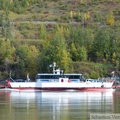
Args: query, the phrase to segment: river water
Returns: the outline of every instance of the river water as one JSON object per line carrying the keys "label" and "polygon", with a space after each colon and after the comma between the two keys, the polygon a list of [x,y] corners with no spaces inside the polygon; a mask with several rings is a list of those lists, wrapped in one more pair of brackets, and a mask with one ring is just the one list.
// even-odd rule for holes
{"label": "river water", "polygon": [[2,90],[0,90],[0,120],[90,120],[90,114],[93,113],[109,113],[111,114],[116,113],[120,113],[120,93],[119,91],[111,92],[113,91],[105,92],[54,92],[26,91],[3,90]]}

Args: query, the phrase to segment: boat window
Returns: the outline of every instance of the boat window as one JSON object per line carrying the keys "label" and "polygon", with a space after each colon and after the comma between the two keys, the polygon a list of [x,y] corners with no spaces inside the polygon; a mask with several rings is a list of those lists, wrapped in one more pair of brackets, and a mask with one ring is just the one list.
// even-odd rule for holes
{"label": "boat window", "polygon": [[80,79],[80,75],[64,75],[64,77],[71,79]]}
{"label": "boat window", "polygon": [[59,75],[56,75],[55,74],[54,79],[58,79],[62,76]]}
{"label": "boat window", "polygon": [[36,79],[59,79],[60,77],[64,77],[68,78],[72,80],[72,79],[75,80],[83,80],[85,78],[80,74],[60,74],[62,75],[56,74],[37,74],[36,77]]}
{"label": "boat window", "polygon": [[40,77],[40,78],[45,79],[52,79],[53,78],[52,75],[43,75],[41,76]]}
{"label": "boat window", "polygon": [[27,81],[22,79],[19,79],[15,80],[15,82],[23,82]]}
{"label": "boat window", "polygon": [[44,76],[45,79],[50,79],[52,77],[49,75]]}

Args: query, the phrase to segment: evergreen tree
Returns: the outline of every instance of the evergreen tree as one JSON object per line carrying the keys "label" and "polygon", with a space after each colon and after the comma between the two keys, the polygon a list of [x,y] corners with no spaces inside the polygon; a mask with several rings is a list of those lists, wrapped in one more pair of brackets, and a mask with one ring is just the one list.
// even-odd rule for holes
{"label": "evergreen tree", "polygon": [[95,53],[96,55],[94,56],[97,56],[97,61],[106,60],[107,60],[110,54],[110,38],[109,31],[104,29],[103,31],[103,29],[99,29],[99,31],[98,29],[95,35],[95,38],[93,42],[93,51],[97,51]]}

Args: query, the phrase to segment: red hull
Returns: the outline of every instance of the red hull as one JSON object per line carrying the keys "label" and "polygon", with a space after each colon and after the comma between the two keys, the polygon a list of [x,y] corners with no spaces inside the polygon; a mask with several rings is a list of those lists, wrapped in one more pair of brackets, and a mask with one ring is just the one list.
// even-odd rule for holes
{"label": "red hull", "polygon": [[0,88],[5,88],[5,86],[4,85],[0,85]]}
{"label": "red hull", "polygon": [[73,88],[75,89],[71,88],[12,88],[10,89],[23,90],[34,90],[47,91],[104,91],[113,90],[115,89],[109,88]]}
{"label": "red hull", "polygon": [[120,89],[120,85],[115,85],[111,87],[114,89]]}

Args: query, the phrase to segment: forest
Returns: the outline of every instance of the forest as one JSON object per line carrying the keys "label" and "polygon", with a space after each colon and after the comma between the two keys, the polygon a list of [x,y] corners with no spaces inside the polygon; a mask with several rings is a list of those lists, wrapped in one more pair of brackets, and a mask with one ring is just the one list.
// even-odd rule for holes
{"label": "forest", "polygon": [[58,63],[57,64],[57,68],[63,69],[65,73],[82,73],[85,77],[90,78],[94,78],[105,77],[110,76],[112,71],[115,71],[119,76],[120,66],[120,4],[120,0],[0,0],[0,79],[4,79],[9,77],[11,71],[12,78],[25,78],[29,72],[30,77],[34,79],[35,75],[39,72],[45,73],[46,72],[52,72],[52,69],[48,66],[54,62]]}

